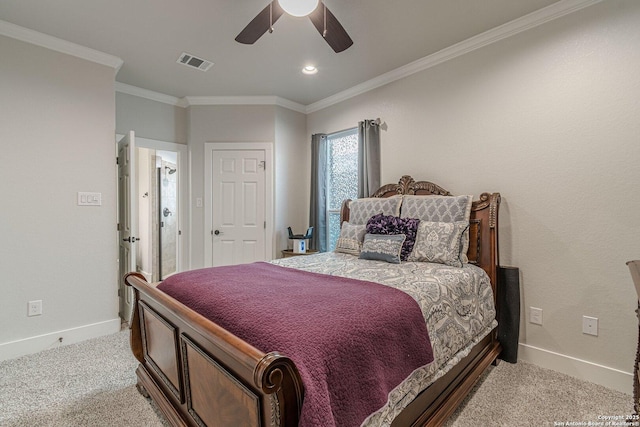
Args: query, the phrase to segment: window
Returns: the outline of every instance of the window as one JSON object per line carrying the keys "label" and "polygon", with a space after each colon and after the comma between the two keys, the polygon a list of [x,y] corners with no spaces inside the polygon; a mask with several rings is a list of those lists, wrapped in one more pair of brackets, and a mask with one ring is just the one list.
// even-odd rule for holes
{"label": "window", "polygon": [[380,187],[380,138],[379,131],[380,119],[359,121],[358,127],[332,134],[316,133],[311,136],[311,178],[309,223],[314,229],[313,238],[309,247],[324,252],[334,250],[340,231],[340,210],[343,200],[361,197],[368,197]]}
{"label": "window", "polygon": [[356,199],[358,194],[358,128],[347,130],[327,135],[327,152],[326,215],[327,237],[326,247],[328,251],[334,251],[340,232],[340,211],[342,202],[346,199]]}

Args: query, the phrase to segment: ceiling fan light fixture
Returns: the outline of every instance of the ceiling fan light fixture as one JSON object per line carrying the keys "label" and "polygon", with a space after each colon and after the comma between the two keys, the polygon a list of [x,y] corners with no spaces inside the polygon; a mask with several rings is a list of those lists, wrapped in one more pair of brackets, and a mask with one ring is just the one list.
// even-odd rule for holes
{"label": "ceiling fan light fixture", "polygon": [[284,13],[294,16],[307,16],[313,25],[333,51],[337,53],[341,52],[353,45],[353,41],[338,20],[321,0],[271,0],[269,4],[256,15],[235,39],[238,43],[253,45],[263,34],[273,32],[274,25]]}
{"label": "ceiling fan light fixture", "polygon": [[308,65],[304,67],[303,66],[302,73],[308,75],[312,75],[317,74],[318,70],[317,67],[316,67],[312,65]]}
{"label": "ceiling fan light fixture", "polygon": [[278,2],[284,11],[288,14],[297,17],[303,17],[308,15],[315,10],[318,6],[320,0],[278,0]]}

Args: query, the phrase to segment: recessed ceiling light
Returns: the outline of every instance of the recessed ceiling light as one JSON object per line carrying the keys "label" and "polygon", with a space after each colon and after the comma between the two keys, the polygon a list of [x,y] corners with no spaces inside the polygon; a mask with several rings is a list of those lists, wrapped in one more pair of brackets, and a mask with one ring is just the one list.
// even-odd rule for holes
{"label": "recessed ceiling light", "polygon": [[315,66],[311,65],[306,65],[302,70],[303,73],[309,75],[317,74],[318,70]]}

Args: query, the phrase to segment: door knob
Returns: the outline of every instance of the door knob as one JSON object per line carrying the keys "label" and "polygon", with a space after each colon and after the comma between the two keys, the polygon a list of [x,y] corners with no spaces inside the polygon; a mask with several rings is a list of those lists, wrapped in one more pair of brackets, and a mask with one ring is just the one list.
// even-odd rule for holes
{"label": "door knob", "polygon": [[132,237],[122,238],[123,242],[124,241],[133,243],[140,240],[140,238]]}
{"label": "door knob", "polygon": [[221,231],[217,230],[215,230],[214,233],[216,236],[219,235],[223,234]]}

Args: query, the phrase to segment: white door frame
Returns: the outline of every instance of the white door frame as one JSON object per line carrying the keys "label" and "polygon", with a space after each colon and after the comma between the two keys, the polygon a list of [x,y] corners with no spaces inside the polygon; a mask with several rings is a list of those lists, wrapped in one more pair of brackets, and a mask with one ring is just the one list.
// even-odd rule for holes
{"label": "white door frame", "polygon": [[269,142],[205,142],[204,187],[204,263],[205,267],[210,267],[212,264],[212,253],[211,234],[213,231],[213,222],[212,215],[213,209],[211,196],[212,192],[212,162],[214,150],[261,150],[265,152],[265,217],[266,221],[265,238],[265,254],[268,260],[273,258],[275,241],[273,237],[274,219],[273,181],[274,177],[273,143]]}
{"label": "white door frame", "polygon": [[[178,162],[179,198],[178,205],[180,210],[179,215],[178,228],[181,232],[178,241],[178,253],[179,253],[177,269],[179,271],[187,270],[191,268],[190,237],[191,235],[191,227],[190,220],[191,216],[189,198],[190,200],[190,191],[189,154],[187,145],[145,138],[136,136],[136,147],[167,151],[173,151],[178,153]],[[124,136],[116,133],[116,142]]]}

